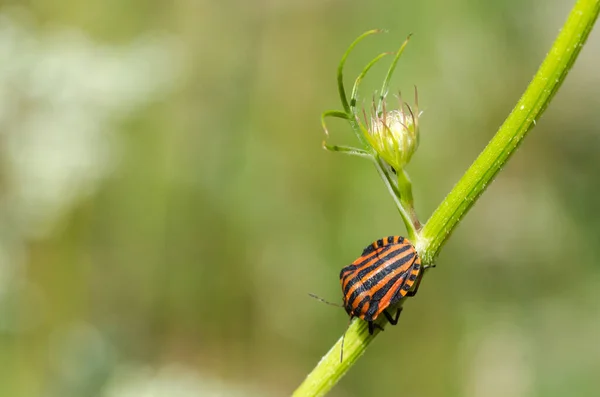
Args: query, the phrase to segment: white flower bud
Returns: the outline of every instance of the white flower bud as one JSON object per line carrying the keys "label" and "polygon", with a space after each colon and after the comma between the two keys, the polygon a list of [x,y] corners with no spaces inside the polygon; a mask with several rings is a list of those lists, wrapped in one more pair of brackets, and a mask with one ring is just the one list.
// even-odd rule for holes
{"label": "white flower bud", "polygon": [[407,164],[418,147],[419,142],[418,115],[411,109],[409,105],[401,102],[401,109],[388,111],[384,110],[379,116],[375,115],[372,116],[370,125],[367,129],[367,139],[375,151],[391,166],[396,170],[401,170]]}

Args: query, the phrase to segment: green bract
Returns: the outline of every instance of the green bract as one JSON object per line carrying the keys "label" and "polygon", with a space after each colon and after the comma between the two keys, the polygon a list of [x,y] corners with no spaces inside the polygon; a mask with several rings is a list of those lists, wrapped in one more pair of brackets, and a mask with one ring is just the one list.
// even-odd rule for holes
{"label": "green bract", "polygon": [[[328,135],[325,119],[330,116],[347,120],[363,148],[346,146],[330,145],[324,142],[323,146],[327,150],[358,156],[372,160],[392,196],[406,226],[409,239],[414,239],[421,226],[413,206],[412,189],[409,178],[404,169],[417,149],[419,140],[417,98],[415,88],[415,106],[414,110],[399,98],[400,108],[390,111],[386,111],[386,99],[391,77],[408,42],[410,35],[396,52],[379,54],[368,63],[356,78],[349,98],[348,99],[343,81],[343,70],[347,58],[356,45],[366,37],[382,31],[374,30],[365,33],[355,40],[344,54],[338,67],[337,74],[338,90],[343,110],[330,110],[323,113],[321,118],[324,131]],[[370,69],[382,59],[389,54],[395,55],[385,76],[379,96],[373,103],[369,117],[365,109],[358,109],[356,105],[360,84]]]}

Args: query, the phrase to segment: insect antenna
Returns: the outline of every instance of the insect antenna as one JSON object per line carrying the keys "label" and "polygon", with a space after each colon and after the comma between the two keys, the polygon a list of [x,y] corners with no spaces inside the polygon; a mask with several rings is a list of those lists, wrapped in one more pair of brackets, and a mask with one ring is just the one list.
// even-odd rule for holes
{"label": "insect antenna", "polygon": [[323,303],[334,306],[344,308],[344,306],[340,304],[330,302],[314,294],[311,293],[307,294],[311,297],[316,299],[322,302]]}

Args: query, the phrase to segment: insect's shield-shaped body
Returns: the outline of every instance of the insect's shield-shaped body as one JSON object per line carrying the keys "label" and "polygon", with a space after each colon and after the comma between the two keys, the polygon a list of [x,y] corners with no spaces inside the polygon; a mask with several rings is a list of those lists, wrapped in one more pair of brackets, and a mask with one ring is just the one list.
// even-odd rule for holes
{"label": "insect's shield-shaped body", "polygon": [[372,243],[363,251],[362,255],[351,264],[343,268],[340,274],[340,281],[342,286],[344,306],[348,314],[352,317],[357,317],[369,322],[373,321],[390,306],[394,304],[408,294],[420,274],[422,268],[420,260],[414,247],[409,241],[399,236],[391,236]]}

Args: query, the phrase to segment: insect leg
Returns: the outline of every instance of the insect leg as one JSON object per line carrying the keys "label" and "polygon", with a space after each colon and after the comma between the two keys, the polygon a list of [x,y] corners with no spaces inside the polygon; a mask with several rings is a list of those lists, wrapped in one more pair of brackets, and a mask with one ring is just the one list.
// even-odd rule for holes
{"label": "insect leg", "polygon": [[394,319],[386,309],[383,313],[391,325],[396,325],[398,322],[398,320],[402,311],[402,307],[401,307],[399,308],[398,308]]}
{"label": "insect leg", "polygon": [[[408,297],[412,297],[415,296],[418,291],[421,281],[423,277],[424,271],[421,271],[418,277],[418,279],[415,287],[412,291],[408,292],[406,296]],[[425,265],[423,266],[423,270],[430,268],[436,267],[435,263],[430,265]]]}
{"label": "insect leg", "polygon": [[423,272],[421,272],[418,277],[415,288],[411,291],[410,291],[405,295],[408,297],[414,297],[418,291],[421,281],[423,277]]}
{"label": "insect leg", "polygon": [[374,321],[370,321],[368,322],[369,328],[369,332],[372,336],[375,328],[379,329],[380,331],[384,331],[384,328],[380,325],[376,323],[372,322]]}

